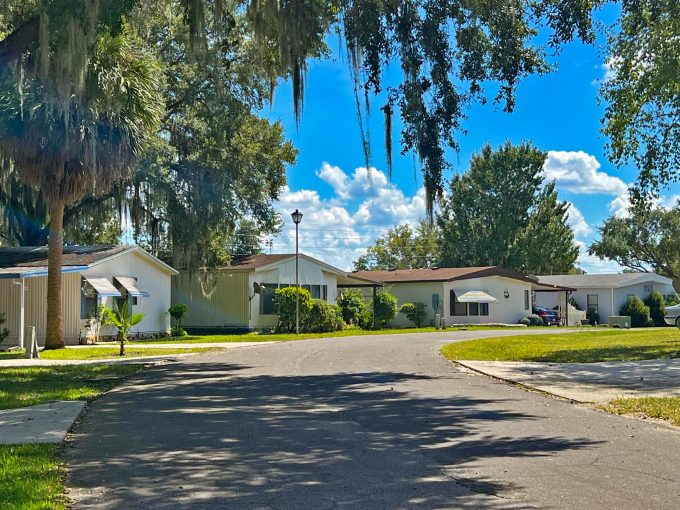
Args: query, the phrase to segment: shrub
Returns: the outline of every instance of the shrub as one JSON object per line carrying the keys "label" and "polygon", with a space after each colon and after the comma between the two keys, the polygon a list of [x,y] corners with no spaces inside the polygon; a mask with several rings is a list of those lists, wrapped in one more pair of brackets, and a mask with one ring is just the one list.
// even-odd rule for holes
{"label": "shrub", "polygon": [[545,324],[542,318],[536,314],[532,314],[528,316],[527,315],[526,320],[530,323],[527,325],[532,326],[544,326]]}
{"label": "shrub", "polygon": [[2,327],[3,325],[6,321],[6,315],[4,312],[0,312],[0,342],[1,342],[8,337],[9,333],[9,331],[6,327]]}
{"label": "shrub", "polygon": [[187,335],[186,331],[183,329],[182,325],[184,317],[188,314],[188,305],[179,303],[172,306],[168,310],[171,319],[175,322],[171,329],[171,337],[182,337]]}
{"label": "shrub", "polygon": [[578,304],[574,297],[573,296],[569,298],[568,303],[576,309],[578,310],[582,310],[582,309]]}
{"label": "shrub", "polygon": [[521,324],[526,326],[530,326],[531,324],[530,320],[526,317],[521,319],[518,322],[518,324]]}
{"label": "shrub", "polygon": [[348,290],[342,294],[342,296],[338,303],[341,308],[342,317],[345,323],[362,327],[362,323],[365,319],[367,314],[370,315],[362,293],[357,290]]}
{"label": "shrub", "polygon": [[665,317],[665,303],[662,294],[657,291],[652,291],[646,298],[643,303],[649,307],[649,314],[655,326],[665,326],[664,315]]}
{"label": "shrub", "polygon": [[388,292],[384,291],[376,296],[373,301],[373,309],[375,316],[376,326],[379,328],[384,328],[388,322],[390,322],[398,314],[397,298]]}
{"label": "shrub", "polygon": [[312,306],[309,315],[304,325],[305,330],[311,332],[328,332],[337,331],[343,329],[344,323],[340,306],[331,304],[325,301],[318,299],[313,299]]}
{"label": "shrub", "polygon": [[274,299],[278,316],[278,320],[277,331],[281,331],[294,332],[296,321],[296,303],[299,290],[299,323],[301,326],[308,320],[312,307],[312,298],[309,290],[301,288],[291,287],[287,287],[275,290]]}
{"label": "shrub", "polygon": [[600,317],[599,313],[596,309],[591,307],[587,310],[586,315],[586,319],[589,321],[590,325],[595,325],[600,323]]}
{"label": "shrub", "polygon": [[619,314],[625,316],[630,316],[631,320],[631,327],[646,327],[650,318],[650,309],[638,296],[631,296],[628,300],[621,308]]}
{"label": "shrub", "polygon": [[426,312],[425,310],[427,306],[423,303],[417,302],[411,303],[406,303],[402,305],[399,311],[405,315],[408,319],[410,321],[414,323],[417,328],[421,327],[424,320],[426,316]]}

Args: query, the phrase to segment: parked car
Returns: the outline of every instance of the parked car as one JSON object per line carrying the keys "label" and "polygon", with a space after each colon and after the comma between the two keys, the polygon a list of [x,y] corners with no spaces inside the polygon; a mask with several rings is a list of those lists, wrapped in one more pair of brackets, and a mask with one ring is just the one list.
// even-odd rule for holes
{"label": "parked car", "polygon": [[667,325],[674,325],[680,328],[680,304],[670,306],[666,306],[664,319]]}
{"label": "parked car", "polygon": [[539,316],[543,321],[545,325],[560,325],[560,319],[558,313],[554,310],[545,307],[535,306],[533,308],[533,313]]}

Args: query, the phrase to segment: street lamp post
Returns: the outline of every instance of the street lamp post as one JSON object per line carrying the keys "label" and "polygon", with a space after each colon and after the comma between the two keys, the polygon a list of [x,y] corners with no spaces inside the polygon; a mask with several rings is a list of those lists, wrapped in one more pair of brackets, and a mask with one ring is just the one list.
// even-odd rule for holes
{"label": "street lamp post", "polygon": [[299,225],[302,219],[303,215],[297,208],[291,215],[292,219],[295,224],[296,232],[296,246],[295,257],[296,299],[296,329],[295,327],[296,334],[299,334],[299,265]]}

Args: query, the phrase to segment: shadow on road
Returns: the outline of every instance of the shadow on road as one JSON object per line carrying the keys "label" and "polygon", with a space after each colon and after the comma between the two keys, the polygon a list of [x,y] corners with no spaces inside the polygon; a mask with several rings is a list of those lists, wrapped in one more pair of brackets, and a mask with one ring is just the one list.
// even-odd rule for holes
{"label": "shadow on road", "polygon": [[344,505],[354,508],[461,508],[477,506],[468,489],[487,494],[521,492],[521,487],[501,486],[489,480],[456,480],[454,475],[447,475],[447,466],[460,467],[482,457],[544,456],[598,444],[584,439],[530,435],[521,437],[479,436],[474,434],[483,422],[505,420],[531,422],[538,417],[509,410],[506,401],[477,399],[460,396],[435,398],[418,389],[434,382],[427,377],[402,373],[348,373],[329,375],[279,376],[253,374],[253,367],[223,363],[171,365],[146,371],[134,380],[135,385],[123,387],[95,403],[80,424],[66,458],[69,468],[69,483],[80,508],[331,508]]}

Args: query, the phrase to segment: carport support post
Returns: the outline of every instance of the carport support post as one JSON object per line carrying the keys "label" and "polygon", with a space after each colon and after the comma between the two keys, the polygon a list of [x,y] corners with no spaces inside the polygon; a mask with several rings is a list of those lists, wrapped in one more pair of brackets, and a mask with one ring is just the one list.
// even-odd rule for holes
{"label": "carport support post", "polygon": [[377,287],[373,285],[373,296],[372,317],[372,326],[374,330],[376,327],[376,319],[375,308],[377,296]]}
{"label": "carport support post", "polygon": [[19,329],[18,340],[20,349],[25,349],[25,284],[25,280],[22,276],[17,283],[16,281],[14,285],[18,285],[20,294],[19,299],[20,306]]}

